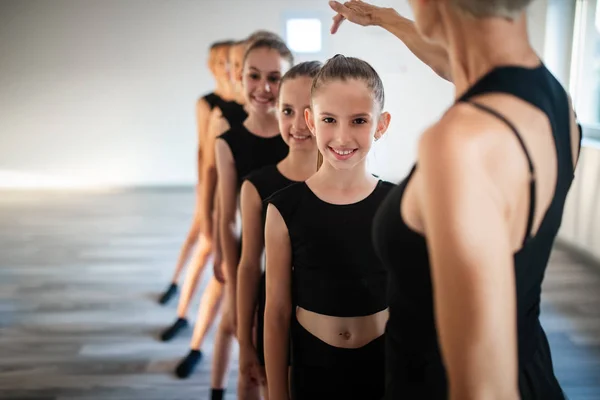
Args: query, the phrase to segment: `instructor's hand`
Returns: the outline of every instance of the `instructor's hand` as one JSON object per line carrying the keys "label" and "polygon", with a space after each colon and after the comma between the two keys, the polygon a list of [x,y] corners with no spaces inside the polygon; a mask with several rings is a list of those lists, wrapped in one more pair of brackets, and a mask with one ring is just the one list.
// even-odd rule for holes
{"label": "instructor's hand", "polygon": [[352,1],[347,1],[343,4],[337,1],[330,1],[329,4],[332,9],[338,14],[333,17],[333,23],[331,27],[331,33],[335,34],[338,30],[340,26],[345,19],[358,25],[365,26],[373,25],[375,21],[374,13],[381,8],[359,0],[350,0]]}

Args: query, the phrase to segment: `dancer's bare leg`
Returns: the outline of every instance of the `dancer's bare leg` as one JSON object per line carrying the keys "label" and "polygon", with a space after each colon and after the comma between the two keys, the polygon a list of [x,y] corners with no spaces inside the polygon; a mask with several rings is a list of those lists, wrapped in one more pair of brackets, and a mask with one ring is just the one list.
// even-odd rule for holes
{"label": "dancer's bare leg", "polygon": [[226,387],[232,348],[232,344],[234,340],[235,330],[231,323],[231,319],[229,315],[231,309],[226,300],[224,305],[219,326],[215,338],[212,367],[211,372],[211,397],[216,397],[215,392],[223,393]]}
{"label": "dancer's bare leg", "polygon": [[181,361],[178,365],[175,371],[176,375],[181,378],[187,378],[193,373],[196,366],[202,359],[202,355],[201,348],[204,340],[217,315],[220,308],[223,296],[223,285],[218,281],[213,276],[205,290],[201,300],[195,325],[192,339],[190,345],[190,352]]}
{"label": "dancer's bare leg", "polygon": [[188,325],[187,318],[187,312],[191,301],[200,280],[201,274],[205,267],[210,256],[212,247],[209,241],[200,238],[193,259],[187,272],[179,302],[177,312],[177,320],[161,334],[162,341],[168,341],[175,337],[180,330],[184,329]]}
{"label": "dancer's bare leg", "polygon": [[205,338],[217,315],[220,308],[223,296],[223,285],[213,277],[212,277],[202,296],[195,325],[194,331],[190,346],[192,350],[198,350],[200,349]]}
{"label": "dancer's bare leg", "polygon": [[182,293],[179,300],[177,312],[177,316],[181,318],[186,318],[189,305],[193,296],[196,291],[201,275],[205,268],[211,254],[211,248],[212,246],[201,238],[200,237],[197,250],[187,272],[182,289]]}
{"label": "dancer's bare leg", "polygon": [[200,186],[196,185],[196,204],[191,227],[181,249],[170,285],[160,297],[159,302],[161,304],[165,304],[174,296],[177,291],[180,276],[193,250],[197,243],[200,232],[201,222],[201,205]]}

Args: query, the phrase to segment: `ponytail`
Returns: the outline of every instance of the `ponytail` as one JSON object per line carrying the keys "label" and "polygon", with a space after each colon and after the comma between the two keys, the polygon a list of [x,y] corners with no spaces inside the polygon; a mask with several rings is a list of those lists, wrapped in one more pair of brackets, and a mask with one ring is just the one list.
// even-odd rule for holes
{"label": "ponytail", "polygon": [[317,151],[317,172],[320,169],[324,161],[323,156],[320,151]]}

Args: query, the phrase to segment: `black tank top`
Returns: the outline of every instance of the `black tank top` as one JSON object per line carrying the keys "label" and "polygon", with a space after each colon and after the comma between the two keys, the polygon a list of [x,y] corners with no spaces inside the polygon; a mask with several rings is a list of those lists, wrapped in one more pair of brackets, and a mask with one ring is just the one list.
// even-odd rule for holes
{"label": "black tank top", "polygon": [[239,189],[247,175],[256,170],[268,165],[275,165],[288,155],[289,148],[280,135],[278,135],[268,138],[258,136],[250,132],[242,123],[236,126],[232,126],[229,130],[218,137],[226,142],[232,153],[237,175],[238,189]]}
{"label": "black tank top", "polygon": [[210,93],[205,95],[200,98],[204,100],[208,103],[210,109],[211,110],[226,102],[220,96],[213,92]]}
{"label": "black tank top", "polygon": [[234,101],[227,101],[215,93],[212,92],[202,97],[208,104],[212,112],[216,107],[220,109],[223,117],[231,127],[236,126],[244,122],[248,115],[245,110],[244,106]]}
{"label": "black tank top", "polygon": [[[514,256],[517,297],[517,312],[520,392],[523,400],[551,400],[564,398],[554,374],[547,340],[539,321],[541,286],[551,250],[561,222],[565,200],[574,176],[570,134],[570,109],[567,94],[560,84],[542,64],[538,68],[503,67],[492,70],[469,89],[457,102],[467,102],[481,110],[495,116],[507,124],[519,140],[528,161],[531,176],[530,193],[530,206],[523,246]],[[387,350],[386,399],[419,398],[435,400],[448,398],[446,376],[437,341],[429,260],[425,237],[407,227],[400,214],[400,204],[404,190],[417,165],[409,175],[386,199],[375,219],[374,242],[379,255],[390,271],[390,285],[389,289],[390,315],[386,331]],[[535,193],[535,171],[530,155],[514,125],[497,112],[478,103],[475,97],[487,93],[507,93],[526,101],[544,112],[550,120],[556,149],[558,171],[555,194],[537,233],[532,236],[531,231],[536,202]]]}
{"label": "black tank top", "polygon": [[291,244],[292,260],[292,295],[294,304],[307,310],[320,314],[341,317],[353,317],[371,315],[387,308],[385,290],[387,283],[387,272],[375,252],[371,239],[371,227],[375,213],[383,200],[394,185],[380,180],[374,191],[364,199],[353,204],[339,205],[328,203],[318,198],[304,182],[292,185],[280,191],[267,200],[274,205],[280,213],[288,229]]}
{"label": "black tank top", "polygon": [[273,165],[269,165],[253,172],[249,174],[246,178],[256,189],[263,204],[262,212],[263,229],[264,227],[266,212],[268,203],[265,202],[270,196],[291,185],[298,182],[290,180],[281,173],[275,164]]}
{"label": "black tank top", "polygon": [[223,102],[223,103],[219,105],[223,118],[227,121],[230,127],[232,127],[240,125],[247,119],[248,115],[244,108],[244,106],[234,101]]}

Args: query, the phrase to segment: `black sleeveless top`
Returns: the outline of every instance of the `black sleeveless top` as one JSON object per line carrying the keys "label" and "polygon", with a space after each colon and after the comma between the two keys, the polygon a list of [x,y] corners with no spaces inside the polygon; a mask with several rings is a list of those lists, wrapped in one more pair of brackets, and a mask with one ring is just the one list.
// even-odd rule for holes
{"label": "black sleeveless top", "polygon": [[[570,109],[567,94],[560,84],[542,64],[538,68],[503,67],[492,70],[469,89],[457,102],[466,102],[498,118],[508,125],[519,140],[528,160],[531,177],[530,192],[530,206],[526,233],[521,250],[514,254],[515,276],[516,280],[519,369],[519,386],[522,400],[551,400],[564,398],[560,387],[554,375],[548,342],[539,321],[541,285],[554,241],[561,223],[565,200],[574,176],[570,130]],[[407,227],[400,214],[400,205],[405,188],[417,165],[409,175],[388,197],[377,214],[374,225],[374,242],[380,257],[390,271],[390,284],[389,288],[390,316],[386,330],[387,351],[386,382],[386,399],[419,398],[435,400],[447,399],[447,382],[436,334],[431,276],[425,237]],[[476,96],[487,93],[507,93],[526,101],[544,112],[550,120],[556,149],[558,171],[555,194],[537,233],[533,236],[531,230],[536,203],[535,192],[535,170],[530,156],[515,126],[494,110],[477,103]]]}
{"label": "black sleeveless top", "polygon": [[270,196],[291,185],[298,182],[290,180],[281,173],[277,167],[277,163],[272,165],[269,165],[253,172],[248,175],[245,180],[249,181],[256,188],[262,203],[262,213],[263,229],[266,219],[266,213],[268,202],[265,202]]}
{"label": "black sleeveless top", "polygon": [[246,176],[252,172],[265,166],[277,164],[288,155],[289,148],[280,135],[278,135],[268,138],[258,136],[252,133],[241,123],[236,126],[232,126],[229,130],[218,137],[226,142],[232,153],[236,169],[238,185],[238,190]]}
{"label": "black sleeveless top", "polygon": [[200,98],[204,100],[208,103],[211,111],[216,107],[225,102],[220,96],[213,92],[210,93],[205,95]]}
{"label": "black sleeveless top", "polygon": [[304,182],[291,185],[272,196],[268,201],[278,209],[288,229],[291,244],[292,260],[292,294],[294,304],[310,311],[325,315],[341,317],[353,317],[370,315],[386,309],[388,305],[385,294],[388,274],[375,252],[371,239],[371,227],[374,215],[381,203],[394,185],[380,180],[373,192],[361,201],[346,205],[335,205],[319,199]]}
{"label": "black sleeveless top", "polygon": [[202,97],[208,104],[212,112],[216,107],[220,109],[223,117],[231,127],[236,126],[244,122],[248,115],[244,108],[244,106],[234,101],[226,101],[218,95],[212,92]]}
{"label": "black sleeveless top", "polygon": [[244,106],[234,101],[223,102],[223,103],[219,105],[223,118],[227,121],[230,127],[232,127],[240,125],[247,119],[248,115],[244,108]]}

